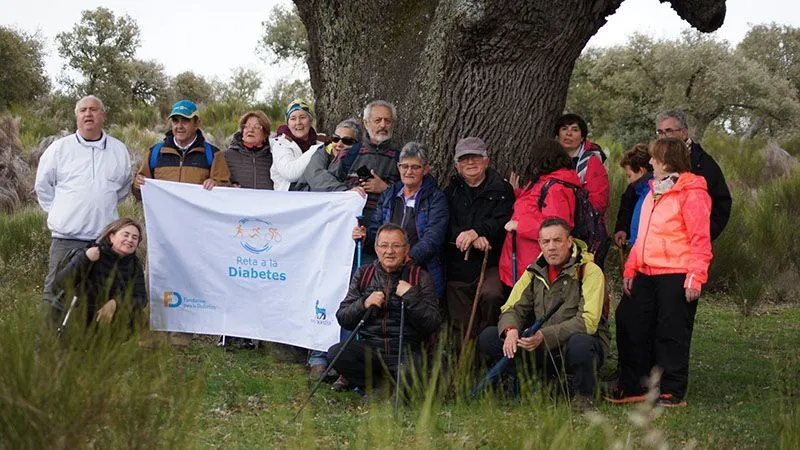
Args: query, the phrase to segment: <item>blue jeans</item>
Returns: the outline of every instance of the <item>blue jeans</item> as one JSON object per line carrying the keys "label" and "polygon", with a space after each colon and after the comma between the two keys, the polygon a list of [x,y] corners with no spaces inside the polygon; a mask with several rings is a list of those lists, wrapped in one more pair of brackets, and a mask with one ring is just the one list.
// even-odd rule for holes
{"label": "blue jeans", "polygon": [[328,362],[327,361],[327,352],[315,350],[311,350],[308,359],[308,363],[310,366],[319,365],[327,366]]}

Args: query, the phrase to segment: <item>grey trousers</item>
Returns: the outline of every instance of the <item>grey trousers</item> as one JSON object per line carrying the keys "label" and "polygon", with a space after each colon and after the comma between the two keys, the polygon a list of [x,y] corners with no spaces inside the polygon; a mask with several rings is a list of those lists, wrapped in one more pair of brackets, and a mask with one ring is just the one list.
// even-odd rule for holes
{"label": "grey trousers", "polygon": [[44,305],[49,306],[59,299],[53,289],[58,264],[69,251],[76,248],[85,248],[91,241],[76,240],[70,239],[52,238],[49,253],[48,271],[44,284],[43,297]]}

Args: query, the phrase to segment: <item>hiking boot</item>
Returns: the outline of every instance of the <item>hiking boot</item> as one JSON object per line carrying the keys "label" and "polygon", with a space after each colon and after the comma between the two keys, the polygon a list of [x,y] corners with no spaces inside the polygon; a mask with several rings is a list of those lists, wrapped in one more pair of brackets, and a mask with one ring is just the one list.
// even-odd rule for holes
{"label": "hiking boot", "polygon": [[665,393],[660,395],[656,401],[656,405],[669,408],[680,407],[684,407],[688,406],[687,401],[683,399],[679,399],[671,394]]}
{"label": "hiking boot", "polygon": [[349,387],[349,383],[347,379],[343,376],[341,374],[336,381],[332,384],[331,389],[337,392],[341,392],[347,390]]}
{"label": "hiking boot", "polygon": [[646,398],[645,394],[635,395],[631,395],[624,393],[620,388],[615,388],[612,392],[604,396],[605,400],[611,403],[618,404],[631,403],[635,403],[644,402]]}

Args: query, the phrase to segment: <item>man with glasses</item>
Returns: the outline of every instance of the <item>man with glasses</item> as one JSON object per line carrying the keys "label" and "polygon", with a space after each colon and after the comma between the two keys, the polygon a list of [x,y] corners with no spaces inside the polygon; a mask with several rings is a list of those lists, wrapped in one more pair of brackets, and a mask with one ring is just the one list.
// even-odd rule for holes
{"label": "man with glasses", "polygon": [[690,153],[691,163],[691,172],[704,177],[708,186],[708,192],[712,200],[711,223],[711,240],[716,239],[724,229],[730,217],[732,200],[724,175],[716,161],[703,149],[701,145],[690,138],[686,115],[682,110],[673,109],[660,112],[656,117],[656,134],[657,138],[671,137],[680,139],[685,142]]}
{"label": "man with glasses", "polygon": [[146,154],[140,169],[133,181],[133,193],[137,199],[141,199],[141,187],[147,178],[198,184],[202,184],[205,189],[210,190],[216,185],[230,185],[230,171],[223,155],[218,148],[208,143],[199,127],[200,123],[196,105],[188,100],[181,100],[174,104],[169,117],[170,129],[163,140],[152,147]]}
{"label": "man with glasses", "polygon": [[[402,365],[407,370],[419,366],[404,358],[418,359],[422,343],[433,333],[438,330],[441,320],[436,292],[430,276],[409,259],[409,243],[403,228],[394,224],[385,224],[377,230],[375,250],[378,258],[373,264],[360,267],[356,273],[347,294],[335,315],[342,328],[354,329],[368,310],[372,309],[359,332],[359,339],[350,341],[333,367],[355,387],[376,386],[383,380],[393,379],[399,366],[398,355],[401,332],[404,351]],[[332,360],[342,349],[342,342],[329,348],[327,355]],[[403,328],[400,327],[401,299],[405,304]]]}
{"label": "man with glasses", "polygon": [[446,297],[450,322],[455,327],[463,330],[467,328],[472,306],[478,283],[484,254],[488,252],[485,280],[481,290],[472,337],[476,336],[485,328],[496,324],[505,299],[498,271],[499,257],[505,235],[504,224],[511,219],[515,198],[512,186],[496,171],[489,167],[490,161],[484,141],[477,137],[467,137],[457,142],[454,158],[456,173],[444,191],[449,205],[449,223],[444,255],[447,271],[447,288]]}

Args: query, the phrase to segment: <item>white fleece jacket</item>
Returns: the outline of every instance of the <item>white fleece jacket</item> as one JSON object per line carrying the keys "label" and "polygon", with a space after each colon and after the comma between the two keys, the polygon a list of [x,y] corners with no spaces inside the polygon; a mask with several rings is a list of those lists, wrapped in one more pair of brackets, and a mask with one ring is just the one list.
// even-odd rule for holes
{"label": "white fleece jacket", "polygon": [[91,142],[83,139],[76,133],[54,141],[41,156],[36,176],[35,190],[40,207],[48,213],[47,224],[54,238],[92,240],[98,237],[105,226],[118,218],[117,206],[130,192],[132,177],[130,156],[126,147],[122,142],[104,133],[100,140]]}
{"label": "white fleece jacket", "polygon": [[314,153],[323,143],[318,141],[317,144],[313,145],[304,154],[297,144],[281,135],[270,139],[270,145],[273,157],[273,162],[270,171],[270,175],[274,184],[274,190],[279,191],[288,191],[292,182],[296,182],[300,178]]}

